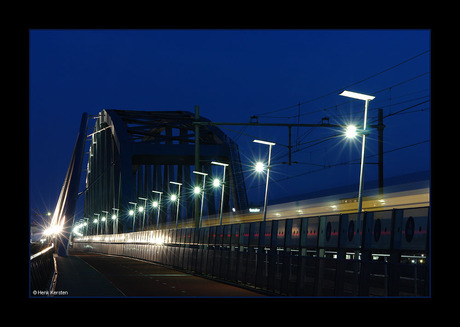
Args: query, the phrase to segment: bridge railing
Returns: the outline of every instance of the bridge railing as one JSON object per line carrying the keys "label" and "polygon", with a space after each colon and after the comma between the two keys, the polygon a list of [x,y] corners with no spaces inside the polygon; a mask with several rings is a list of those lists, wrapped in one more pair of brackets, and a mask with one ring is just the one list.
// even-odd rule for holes
{"label": "bridge railing", "polygon": [[30,289],[31,295],[38,296],[49,295],[52,281],[55,271],[55,267],[53,255],[55,246],[51,242],[51,244],[42,250],[30,256]]}
{"label": "bridge railing", "polygon": [[78,249],[125,256],[156,262],[195,273],[283,295],[319,296],[429,296],[429,207],[400,209],[365,213],[359,223],[356,214],[348,214],[267,221],[195,228],[166,229],[114,235],[87,236],[74,239],[74,247]]}

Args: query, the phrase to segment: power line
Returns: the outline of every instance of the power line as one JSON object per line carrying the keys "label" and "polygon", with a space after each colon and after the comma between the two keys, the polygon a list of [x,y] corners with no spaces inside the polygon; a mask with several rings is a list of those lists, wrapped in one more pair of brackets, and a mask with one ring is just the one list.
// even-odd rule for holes
{"label": "power line", "polygon": [[294,108],[307,103],[312,102],[330,95],[335,94],[342,90],[358,84],[380,75],[399,66],[417,58],[431,51],[427,50],[421,53],[420,53],[415,56],[405,60],[395,65],[381,71],[375,74],[358,81],[334,91],[306,101],[297,103],[298,104],[293,105],[283,108],[263,113],[255,115],[258,116],[263,116],[272,113],[283,111]]}
{"label": "power line", "polygon": [[[278,180],[272,181],[276,183],[288,180],[294,178],[317,172],[327,169],[339,166],[353,163],[360,160],[360,158],[356,158],[358,159],[355,159],[330,165],[318,165],[322,167],[317,169],[306,172],[292,176],[286,177]],[[431,140],[425,140],[419,142],[408,145],[393,149],[383,152],[385,154],[393,152],[411,147],[429,142]],[[374,157],[378,155],[379,154],[375,154],[371,155],[365,156],[366,159]],[[252,189],[258,187],[259,187],[264,184],[260,184],[260,185],[253,186],[246,189]],[[317,164],[308,163],[311,165],[317,165]]]}
{"label": "power line", "polygon": [[[300,149],[298,148],[291,153],[294,153],[299,152],[312,147],[314,146],[333,139],[337,137],[343,136],[343,133],[338,133],[340,134],[336,134],[323,137],[313,140],[297,144],[298,146],[310,143],[317,142],[315,143],[307,146]],[[430,99],[405,108],[385,116],[382,118],[387,118],[393,116],[395,116],[401,114],[405,111],[411,109],[415,107],[431,101],[431,99]],[[373,124],[374,123],[379,119],[369,120],[369,124]],[[281,158],[286,156],[289,154],[285,154],[281,156]]]}

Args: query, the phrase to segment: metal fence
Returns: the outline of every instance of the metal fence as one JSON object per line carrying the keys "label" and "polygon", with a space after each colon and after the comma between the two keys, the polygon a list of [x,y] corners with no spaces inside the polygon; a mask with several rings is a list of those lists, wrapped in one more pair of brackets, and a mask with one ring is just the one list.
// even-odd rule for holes
{"label": "metal fence", "polygon": [[231,282],[281,295],[302,296],[430,296],[429,267],[429,207],[365,213],[361,222],[356,220],[356,214],[348,214],[257,222],[198,228],[168,229],[113,235],[88,236],[75,239],[74,247],[81,250],[126,256],[156,262],[193,273]]}
{"label": "metal fence", "polygon": [[47,247],[39,252],[35,254],[30,256],[30,289],[31,295],[37,296],[50,294],[50,289],[52,281],[55,271],[55,265],[53,256],[55,251],[54,250],[54,244],[52,244]]}

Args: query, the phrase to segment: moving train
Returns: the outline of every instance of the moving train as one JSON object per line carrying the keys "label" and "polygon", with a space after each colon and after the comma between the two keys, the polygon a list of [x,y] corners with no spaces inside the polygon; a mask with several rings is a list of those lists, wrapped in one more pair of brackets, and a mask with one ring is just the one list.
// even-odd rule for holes
{"label": "moving train", "polygon": [[[277,204],[267,206],[267,220],[275,220],[328,215],[352,213],[357,212],[358,203],[358,199],[355,192],[349,192],[336,195],[288,202]],[[385,188],[385,192],[382,196],[378,194],[378,189],[371,189],[365,192],[362,208],[365,212],[404,208],[426,207],[430,205],[430,194],[429,181],[425,180]],[[263,207],[254,207],[242,212],[231,212],[223,214],[223,224],[228,224],[249,222],[262,220],[263,216]],[[202,227],[215,225],[219,223],[219,215],[215,215],[204,219],[202,223]],[[184,224],[183,227],[192,227],[190,221],[190,226]]]}
{"label": "moving train", "polygon": [[375,190],[369,190],[363,200],[363,213],[358,220],[357,207],[357,199],[350,193],[278,204],[268,206],[266,224],[261,224],[263,217],[263,208],[252,208],[244,212],[223,213],[223,226],[219,226],[219,215],[203,219],[199,234],[194,236],[193,220],[179,224],[177,232],[173,226],[164,226],[157,230],[151,230],[122,234],[86,236],[74,239],[78,242],[96,242],[150,244],[213,244],[281,246],[288,248],[321,249],[345,249],[350,250],[364,248],[387,252],[393,249],[400,249],[406,252],[427,253],[427,235],[429,227],[429,183],[424,181],[390,187],[386,189],[384,196],[372,195]]}

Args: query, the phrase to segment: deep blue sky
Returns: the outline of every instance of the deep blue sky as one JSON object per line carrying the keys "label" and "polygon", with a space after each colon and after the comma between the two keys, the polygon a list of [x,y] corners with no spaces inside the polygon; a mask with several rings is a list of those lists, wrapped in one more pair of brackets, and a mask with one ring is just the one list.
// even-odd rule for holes
{"label": "deep blue sky", "polygon": [[[103,109],[164,110],[194,110],[195,105],[200,105],[200,114],[214,121],[249,122],[250,116],[259,115],[259,122],[297,122],[300,102],[300,123],[319,123],[322,117],[329,117],[331,124],[363,120],[363,102],[342,97],[335,92],[364,79],[346,90],[376,95],[369,107],[369,122],[377,118],[377,108],[384,108],[385,122],[384,151],[412,146],[385,154],[385,178],[430,169],[429,142],[413,145],[430,139],[430,51],[430,35],[430,30],[30,30],[30,145],[30,208],[43,212],[53,210],[60,192],[76,139],[82,113],[96,114]],[[341,185],[358,184],[359,164],[349,164],[311,172],[325,166],[353,160],[359,163],[360,143],[336,138],[305,149],[326,136],[336,134],[336,130],[293,128],[293,143],[300,142],[298,149],[306,148],[293,154],[292,159],[301,163],[289,166],[279,163],[287,160],[287,148],[281,145],[274,146],[272,160],[274,164],[269,199],[275,199],[292,194],[306,193]],[[287,145],[287,128],[230,127],[243,134],[224,129],[227,134],[238,142],[244,165],[266,154],[267,147],[251,143],[254,136]],[[252,177],[248,171],[246,178],[249,200],[260,201],[263,196],[263,180]],[[367,155],[377,154],[376,130],[370,134]],[[365,180],[377,179],[377,165],[366,165]],[[367,161],[377,162],[376,155]],[[276,111],[293,105],[292,109]]]}

